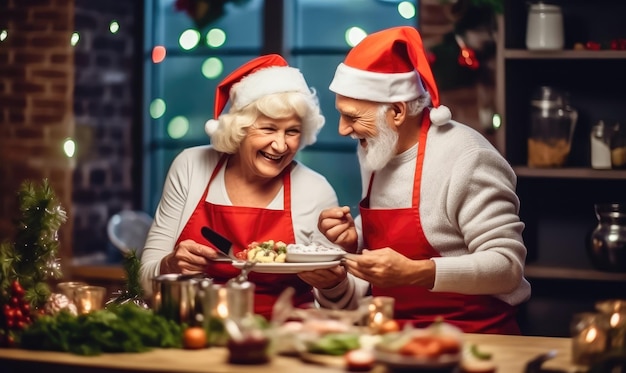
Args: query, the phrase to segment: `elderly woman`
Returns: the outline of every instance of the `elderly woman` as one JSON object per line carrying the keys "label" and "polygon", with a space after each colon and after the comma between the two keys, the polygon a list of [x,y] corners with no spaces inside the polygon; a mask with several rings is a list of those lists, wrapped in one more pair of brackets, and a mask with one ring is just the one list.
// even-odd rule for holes
{"label": "elderly woman", "polygon": [[[201,227],[208,226],[232,240],[235,253],[244,249],[251,243],[271,240],[292,243],[333,245],[317,230],[317,219],[322,209],[337,205],[337,197],[333,188],[324,177],[294,160],[297,151],[314,142],[325,121],[321,114],[316,94],[308,86],[299,70],[288,66],[284,59],[277,55],[265,55],[250,61],[226,77],[217,87],[215,101],[215,120],[208,120],[206,130],[211,138],[211,145],[195,147],[184,150],[173,162],[167,176],[162,196],[142,254],[141,280],[146,291],[150,292],[151,279],[156,275],[170,273],[194,274],[205,272],[218,283],[223,283],[241,273],[231,263],[216,261],[217,253],[202,236]],[[249,280],[255,284],[255,313],[269,317],[274,303],[279,294],[288,287],[295,288],[294,305],[299,306],[313,302],[312,286],[293,274],[253,273],[249,274]],[[230,99],[231,106],[228,113],[220,115]],[[316,286],[325,285],[323,279]]]}

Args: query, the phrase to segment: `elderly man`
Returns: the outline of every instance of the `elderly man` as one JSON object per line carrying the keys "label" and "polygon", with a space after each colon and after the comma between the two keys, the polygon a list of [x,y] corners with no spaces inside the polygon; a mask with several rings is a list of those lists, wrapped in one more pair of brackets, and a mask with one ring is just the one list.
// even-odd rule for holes
{"label": "elderly man", "polygon": [[[369,284],[374,295],[395,297],[395,318],[402,323],[409,322],[419,327],[426,326],[439,317],[467,332],[509,334],[520,334],[516,319],[516,307],[530,297],[530,286],[524,277],[524,263],[527,252],[522,237],[524,225],[519,218],[519,200],[516,194],[516,176],[507,161],[483,136],[468,126],[451,120],[450,109],[439,105],[439,94],[418,31],[411,27],[397,27],[371,34],[352,49],[337,69],[329,89],[336,94],[336,107],[340,114],[339,134],[359,140],[358,155],[361,166],[363,198],[359,206],[360,215],[353,219],[348,206],[325,209],[320,215],[318,226],[329,240],[358,255],[348,255],[345,266],[350,275],[337,275],[337,280],[319,292],[321,306],[339,305],[353,308]],[[308,272],[303,277],[316,275]]]}

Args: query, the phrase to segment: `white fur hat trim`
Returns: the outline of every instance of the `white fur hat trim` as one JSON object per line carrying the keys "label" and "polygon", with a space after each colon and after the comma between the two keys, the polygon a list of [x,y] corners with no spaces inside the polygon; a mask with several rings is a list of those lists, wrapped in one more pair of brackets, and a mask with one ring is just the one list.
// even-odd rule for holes
{"label": "white fur hat trim", "polygon": [[311,92],[300,70],[292,67],[284,66],[274,66],[261,69],[245,77],[239,82],[234,84],[231,90],[230,96],[234,107],[241,108],[249,104],[266,95],[277,93],[292,92],[310,93]]}
{"label": "white fur hat trim", "polygon": [[437,126],[443,125],[447,123],[451,120],[451,111],[447,106],[441,105],[430,109],[430,119],[432,123]]}
{"label": "white fur hat trim", "polygon": [[217,129],[219,125],[219,120],[213,119],[209,119],[205,124],[205,132],[206,132],[208,136],[212,136],[215,132]]}
{"label": "white fur hat trim", "polygon": [[329,87],[331,91],[337,94],[355,99],[387,103],[413,100],[425,93],[419,74],[415,71],[400,73],[384,73],[374,72],[358,69],[341,63],[337,68],[333,79]]}

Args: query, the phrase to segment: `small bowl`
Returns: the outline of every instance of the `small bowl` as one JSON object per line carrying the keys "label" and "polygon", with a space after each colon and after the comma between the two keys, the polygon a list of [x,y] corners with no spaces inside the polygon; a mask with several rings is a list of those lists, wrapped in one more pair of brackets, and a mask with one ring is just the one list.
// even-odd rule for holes
{"label": "small bowl", "polygon": [[287,245],[286,262],[297,263],[324,262],[328,262],[341,259],[346,252],[337,248],[330,248],[313,244],[314,245],[291,244]]}

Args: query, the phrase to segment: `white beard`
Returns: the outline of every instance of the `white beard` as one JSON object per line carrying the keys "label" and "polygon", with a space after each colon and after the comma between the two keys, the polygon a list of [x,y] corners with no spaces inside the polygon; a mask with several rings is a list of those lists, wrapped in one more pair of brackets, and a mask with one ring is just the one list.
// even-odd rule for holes
{"label": "white beard", "polygon": [[[399,137],[398,133],[389,127],[386,121],[386,110],[380,110],[376,122],[378,133],[376,137],[366,139],[367,143],[367,147],[357,146],[357,153],[359,161],[365,169],[372,172],[382,169],[396,154],[397,145]],[[384,106],[382,109],[386,109]]]}

